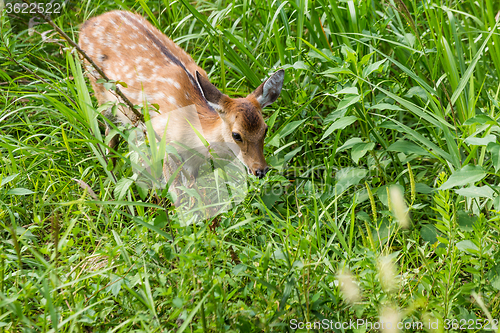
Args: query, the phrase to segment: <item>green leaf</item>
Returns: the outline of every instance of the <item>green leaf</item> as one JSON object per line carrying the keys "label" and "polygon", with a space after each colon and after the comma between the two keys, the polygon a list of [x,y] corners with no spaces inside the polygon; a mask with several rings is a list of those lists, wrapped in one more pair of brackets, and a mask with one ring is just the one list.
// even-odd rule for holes
{"label": "green leaf", "polygon": [[500,290],[500,265],[496,265],[496,266],[491,268],[487,275],[488,279],[490,280],[491,286],[498,290]]}
{"label": "green leaf", "polygon": [[351,156],[353,160],[356,164],[360,161],[358,160],[363,157],[366,153],[374,148],[375,144],[376,143],[370,142],[366,142],[368,143],[361,142],[363,143],[358,143],[354,145],[351,151]]}
{"label": "green leaf", "polygon": [[346,68],[331,68],[327,70],[324,70],[326,71],[319,73],[323,75],[338,74],[350,74],[354,75],[354,74],[350,69]]}
{"label": "green leaf", "polygon": [[[217,285],[217,283],[213,283],[215,284],[208,290],[203,298],[198,303],[187,317],[183,324],[182,325],[177,331],[177,333],[181,333],[185,331],[186,329],[191,323],[195,314],[198,312],[205,301],[211,294],[212,296],[212,291]],[[182,307],[182,305],[178,308]]]}
{"label": "green leaf", "polygon": [[180,308],[183,306],[183,302],[182,298],[177,297],[172,300],[172,303],[175,307]]}
{"label": "green leaf", "polygon": [[437,242],[437,238],[438,232],[434,225],[428,224],[424,224],[426,225],[423,225],[420,231],[420,234],[423,240],[432,244],[436,243]]}
{"label": "green leaf", "polygon": [[295,69],[302,69],[307,70],[310,68],[302,61],[298,61],[296,62],[291,66]]}
{"label": "green leaf", "polygon": [[487,149],[491,154],[492,155],[491,160],[495,170],[495,172],[498,172],[500,169],[500,144],[496,143],[497,142],[492,142],[487,145]]}
{"label": "green leaf", "polygon": [[469,232],[473,231],[473,226],[478,217],[472,216],[471,216],[464,211],[458,211],[457,214],[457,219],[459,228],[463,231],[467,231]]}
{"label": "green leaf", "polygon": [[244,264],[241,264],[241,263],[237,265],[232,269],[232,273],[236,276],[241,273],[245,271],[247,268],[248,267]]}
{"label": "green leaf", "polygon": [[286,258],[285,254],[283,253],[281,249],[276,249],[273,254],[274,255],[272,255],[275,260],[285,260]]}
{"label": "green leaf", "polygon": [[133,183],[134,181],[131,179],[127,177],[123,178],[118,181],[114,190],[114,195],[116,200],[122,200],[125,196],[130,187]]}
{"label": "green leaf", "polygon": [[337,195],[339,195],[348,189],[351,185],[357,185],[360,181],[366,177],[368,171],[366,169],[347,167],[349,168],[344,168],[340,170],[336,173],[336,178],[337,182],[335,186]]}
{"label": "green leaf", "polygon": [[290,160],[292,158],[299,152],[301,151],[304,146],[303,144],[302,146],[298,147],[285,155],[284,157],[284,161],[286,162]]}
{"label": "green leaf", "polygon": [[399,152],[407,154],[415,154],[421,156],[431,156],[431,154],[427,151],[416,144],[405,140],[398,140],[386,149],[389,151]]}
{"label": "green leaf", "polygon": [[491,32],[487,36],[480,48],[476,53],[469,66],[463,75],[460,79],[458,86],[455,90],[451,98],[451,105],[454,105],[457,100],[462,93],[470,79],[473,73],[474,69],[478,62],[481,58],[484,50],[487,46],[488,42],[491,37],[496,31],[498,23],[495,26],[491,28]]}
{"label": "green leaf", "polygon": [[281,138],[285,137],[295,131],[306,119],[302,119],[304,120],[295,121],[291,122],[288,124],[280,131],[279,136]]}
{"label": "green leaf", "polygon": [[457,243],[456,246],[460,251],[467,252],[473,254],[477,254],[479,250],[478,248],[472,241],[468,240],[464,240]]}
{"label": "green leaf", "polygon": [[375,105],[369,108],[369,109],[386,110],[402,111],[403,109],[397,105],[386,103],[379,103]]}
{"label": "green leaf", "polygon": [[356,53],[354,50],[349,47],[345,45],[342,45],[341,50],[341,52],[344,56],[346,62],[351,62],[356,63],[357,59]]}
{"label": "green leaf", "polygon": [[143,201],[146,200],[148,193],[149,195],[149,190],[146,184],[140,184],[136,183],[136,188],[138,192],[139,195]]}
{"label": "green leaf", "polygon": [[19,173],[11,175],[10,175],[6,177],[1,179],[0,186],[0,188],[4,186],[6,184],[15,179],[19,174]]}
{"label": "green leaf", "polygon": [[348,96],[347,96],[339,103],[337,108],[336,111],[342,110],[345,109],[354,104],[360,100],[360,96],[358,95],[350,95]]}
{"label": "green leaf", "polygon": [[492,189],[488,186],[481,186],[479,187],[473,186],[469,187],[468,187],[456,190],[454,191],[458,194],[469,198],[486,198],[493,199],[494,190]]}
{"label": "green leaf", "polygon": [[115,296],[117,296],[120,291],[124,280],[123,279],[119,277],[115,277],[114,281],[110,283],[112,284],[106,288],[106,291],[111,291],[111,293]]}
{"label": "green leaf", "polygon": [[332,95],[334,96],[338,96],[336,95],[344,94],[359,95],[357,87],[346,87],[337,92]]}
{"label": "green leaf", "polygon": [[500,290],[500,275],[498,275],[494,277],[491,281],[491,286],[498,290]]}
{"label": "green leaf", "polygon": [[346,150],[351,148],[355,145],[363,142],[361,138],[357,137],[349,139],[342,145],[342,146],[337,149],[337,152],[342,152],[340,151]]}
{"label": "green leaf", "polygon": [[237,223],[233,225],[226,229],[224,230],[225,234],[227,234],[232,230],[237,229],[245,225],[253,222],[257,220],[259,218],[257,217],[253,217]]}
{"label": "green leaf", "polygon": [[266,121],[266,123],[270,129],[273,127],[280,112],[279,107]]}
{"label": "green leaf", "polygon": [[416,192],[420,193],[427,194],[434,192],[435,190],[431,187],[423,183],[417,183],[416,182],[415,187]]}
{"label": "green leaf", "polygon": [[494,121],[490,116],[483,114],[479,114],[481,115],[475,115],[477,116],[467,119],[464,123],[464,125],[470,126],[471,125],[478,124],[482,125],[484,124],[488,124],[495,125],[496,123],[495,119]]}
{"label": "green leaf", "polygon": [[367,63],[371,58],[372,56],[375,52],[375,51],[372,52],[363,56],[361,60],[358,65],[362,66],[363,65]]}
{"label": "green leaf", "polygon": [[341,110],[332,112],[324,119],[324,123],[327,124],[340,118],[345,116],[347,110],[345,109]]}
{"label": "green leaf", "polygon": [[284,309],[285,307],[285,305],[288,299],[292,293],[294,289],[295,281],[292,275],[285,284],[284,290],[283,293],[282,298],[279,305],[280,305],[280,309]]}
{"label": "green leaf", "polygon": [[362,221],[369,222],[369,223],[371,222],[371,218],[366,212],[362,211],[361,211],[356,214],[356,217]]}
{"label": "green leaf", "polygon": [[423,100],[427,100],[428,97],[426,92],[422,87],[418,86],[413,86],[415,87],[410,88],[406,95],[403,97],[412,98],[413,96],[417,96],[419,97]]}
{"label": "green leaf", "polygon": [[414,47],[416,39],[416,38],[413,34],[409,33],[406,33],[405,36],[405,38],[407,42],[410,47]]}
{"label": "green leaf", "polygon": [[383,65],[386,60],[387,59],[384,59],[371,64],[363,69],[363,78],[367,78],[371,73],[377,70]]}
{"label": "green leaf", "polygon": [[263,274],[264,274],[267,272],[269,261],[272,244],[270,243],[268,243],[264,255],[261,260],[261,263],[260,268]]}
{"label": "green leaf", "polygon": [[440,189],[443,190],[449,189],[456,186],[462,186],[474,183],[481,180],[486,176],[486,171],[485,173],[484,169],[480,166],[467,165],[460,170],[455,171],[445,183],[441,185]]}
{"label": "green leaf", "polygon": [[464,142],[470,145],[474,145],[483,146],[490,144],[488,143],[496,142],[496,136],[491,134],[489,135],[484,136],[486,137],[481,138],[470,136],[464,140]]}
{"label": "green leaf", "polygon": [[348,116],[339,119],[330,125],[330,127],[326,130],[324,134],[320,140],[321,141],[327,137],[334,131],[339,129],[343,129],[348,126],[355,122],[358,119],[354,116]]}
{"label": "green leaf", "polygon": [[153,223],[155,227],[162,228],[166,226],[168,221],[166,214],[164,211],[161,211],[157,214],[159,215],[155,218]]}
{"label": "green leaf", "polygon": [[36,193],[28,189],[24,188],[14,188],[9,190],[8,190],[6,194],[9,195],[29,195],[34,193]]}

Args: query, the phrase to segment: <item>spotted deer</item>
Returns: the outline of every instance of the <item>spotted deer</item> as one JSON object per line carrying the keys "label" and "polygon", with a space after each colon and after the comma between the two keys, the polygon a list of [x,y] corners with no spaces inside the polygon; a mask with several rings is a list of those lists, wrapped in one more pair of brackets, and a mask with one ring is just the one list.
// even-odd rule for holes
{"label": "spotted deer", "polygon": [[[284,78],[284,70],[279,70],[273,74],[254,91],[244,98],[231,98],[221,92],[210,82],[206,73],[187,53],[145,19],[139,15],[124,11],[112,11],[90,19],[83,24],[80,31],[79,45],[110,79],[125,82],[127,87],[120,88],[133,104],[138,105],[146,101],[159,106],[158,112],[150,112],[151,122],[157,135],[162,138],[165,133],[167,141],[190,142],[198,140],[192,131],[188,131],[185,124],[176,124],[174,119],[166,120],[170,112],[194,106],[201,125],[204,137],[208,143],[229,143],[232,151],[247,168],[248,172],[260,178],[264,177],[269,169],[263,153],[264,140],[267,130],[262,114],[262,109],[273,102],[280,96]],[[100,105],[109,101],[116,102],[118,98],[97,81],[100,77],[94,69],[88,67],[90,80]],[[133,115],[129,109],[121,107],[112,121],[123,124],[130,123]],[[187,164],[185,169],[191,174],[196,174],[197,165]],[[163,173],[166,180],[171,176],[171,170],[164,165]],[[104,111],[106,117],[113,117],[110,111]]]}

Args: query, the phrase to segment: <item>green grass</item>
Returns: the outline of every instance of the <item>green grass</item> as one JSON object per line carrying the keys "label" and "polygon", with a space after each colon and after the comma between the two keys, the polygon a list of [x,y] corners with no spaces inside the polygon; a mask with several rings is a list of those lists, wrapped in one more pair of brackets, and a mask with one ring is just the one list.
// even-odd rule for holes
{"label": "green grass", "polygon": [[[249,194],[240,205],[214,219],[184,227],[162,192],[145,192],[136,184],[125,144],[110,155],[119,158],[114,169],[107,159],[104,122],[75,52],[46,23],[29,28],[30,14],[1,13],[0,63],[0,332],[254,332],[294,331],[292,323],[330,321],[340,323],[361,319],[372,323],[394,317],[408,325],[433,322],[433,328],[401,330],[408,332],[499,332],[498,327],[481,328],[481,323],[500,319],[500,143],[499,137],[500,45],[496,3],[490,0],[449,2],[429,1],[246,1],[105,1],[67,2],[61,15],[52,15],[54,22],[76,41],[80,24],[90,17],[119,7],[140,13],[190,53],[217,86],[233,97],[246,95],[279,67],[287,70],[281,99],[263,111],[269,129],[264,152],[272,169],[264,179],[248,178]],[[336,332],[378,331],[361,328],[327,329]],[[410,228],[401,226],[406,206],[410,213]],[[402,190],[403,199],[394,194],[393,185]]]}

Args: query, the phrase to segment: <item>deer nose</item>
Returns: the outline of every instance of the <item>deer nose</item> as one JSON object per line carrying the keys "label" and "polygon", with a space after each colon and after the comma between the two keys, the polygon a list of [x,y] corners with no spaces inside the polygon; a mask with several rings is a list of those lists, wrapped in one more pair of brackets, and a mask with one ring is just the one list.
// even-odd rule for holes
{"label": "deer nose", "polygon": [[255,172],[255,176],[256,176],[260,179],[261,179],[265,176],[269,169],[270,168],[266,166],[265,168],[261,169],[256,169]]}

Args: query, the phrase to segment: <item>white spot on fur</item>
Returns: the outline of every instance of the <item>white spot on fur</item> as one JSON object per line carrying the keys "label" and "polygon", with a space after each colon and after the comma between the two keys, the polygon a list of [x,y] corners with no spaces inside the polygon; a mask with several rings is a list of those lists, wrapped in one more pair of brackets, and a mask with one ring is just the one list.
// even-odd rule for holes
{"label": "white spot on fur", "polygon": [[82,38],[80,39],[83,44],[85,44],[89,43],[89,39],[85,36],[82,36],[84,37],[80,37]]}
{"label": "white spot on fur", "polygon": [[163,82],[165,82],[169,84],[174,86],[175,88],[180,89],[181,87],[179,83],[171,78],[162,78],[158,79],[158,81]]}
{"label": "white spot on fur", "polygon": [[176,99],[172,96],[168,96],[167,101],[168,99],[168,102],[174,105],[178,105],[176,103]]}
{"label": "white spot on fur", "polygon": [[217,104],[207,101],[210,106],[216,110],[221,110],[221,107]]}
{"label": "white spot on fur", "polygon": [[162,99],[166,97],[164,93],[162,92],[160,92],[153,95],[153,96],[155,100],[160,99]]}
{"label": "white spot on fur", "polygon": [[89,43],[87,47],[87,50],[86,50],[89,55],[95,55],[94,44],[90,43]]}

